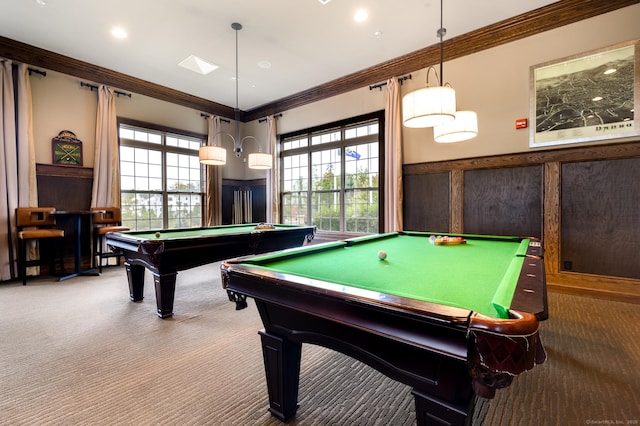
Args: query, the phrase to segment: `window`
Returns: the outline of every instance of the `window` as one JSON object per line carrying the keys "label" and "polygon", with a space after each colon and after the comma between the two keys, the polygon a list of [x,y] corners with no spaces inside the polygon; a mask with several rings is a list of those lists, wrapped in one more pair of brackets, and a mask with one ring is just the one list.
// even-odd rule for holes
{"label": "window", "polygon": [[204,191],[204,173],[198,158],[198,151],[205,137],[183,134],[178,131],[169,131],[143,127],[122,122],[119,126],[122,222],[133,230],[170,229],[202,226]]}
{"label": "window", "polygon": [[381,217],[379,206],[382,156],[381,152],[384,117],[381,112],[338,123],[281,136],[281,166],[282,224],[313,224],[321,231],[365,233],[376,233],[380,231]]}

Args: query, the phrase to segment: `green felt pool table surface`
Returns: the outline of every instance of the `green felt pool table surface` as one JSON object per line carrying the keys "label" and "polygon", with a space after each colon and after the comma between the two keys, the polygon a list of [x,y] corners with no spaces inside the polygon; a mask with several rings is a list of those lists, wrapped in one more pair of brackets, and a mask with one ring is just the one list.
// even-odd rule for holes
{"label": "green felt pool table surface", "polygon": [[[321,248],[312,246],[288,251],[288,255],[280,254],[258,256],[247,261],[252,265],[275,272],[300,276],[316,280],[377,292],[467,309],[496,318],[506,318],[530,240],[512,237],[465,236],[466,244],[454,245],[434,245],[429,240],[430,233],[394,233],[381,236],[357,238],[349,241],[332,243]],[[387,254],[386,259],[380,260],[377,253],[383,249]]]}

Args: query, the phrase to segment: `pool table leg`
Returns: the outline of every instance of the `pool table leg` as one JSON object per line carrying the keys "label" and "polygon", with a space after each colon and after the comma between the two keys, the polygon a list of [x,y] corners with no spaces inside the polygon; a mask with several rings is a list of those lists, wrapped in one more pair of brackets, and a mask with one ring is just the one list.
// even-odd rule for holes
{"label": "pool table leg", "polygon": [[459,425],[461,426],[471,424],[473,417],[473,409],[475,405],[475,397],[472,397],[468,407],[468,411],[466,412],[455,406],[439,400],[414,388],[411,393],[414,395],[417,425],[426,425],[436,423],[436,424]]}
{"label": "pool table leg", "polygon": [[132,264],[128,261],[125,261],[125,265],[129,287],[130,293],[130,300],[136,302],[143,301],[144,283],[144,278],[145,270],[144,266]]}
{"label": "pool table leg", "polygon": [[298,395],[301,352],[301,343],[287,340],[263,330],[259,332],[261,338],[269,398],[269,412],[281,421],[285,422],[296,414],[298,406],[297,401]]}
{"label": "pool table leg", "polygon": [[171,317],[173,314],[173,308],[175,291],[175,287],[177,272],[159,274],[155,272],[153,273],[154,279],[157,307],[157,315],[161,318]]}

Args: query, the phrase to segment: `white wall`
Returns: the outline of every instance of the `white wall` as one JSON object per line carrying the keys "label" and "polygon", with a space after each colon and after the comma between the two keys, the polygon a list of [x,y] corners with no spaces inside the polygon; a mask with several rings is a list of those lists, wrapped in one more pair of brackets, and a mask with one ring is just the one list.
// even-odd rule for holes
{"label": "white wall", "polygon": [[97,106],[97,97],[96,92],[80,86],[80,80],[48,70],[45,78],[34,73],[30,78],[32,91],[33,125],[33,130],[35,142],[35,155],[37,163],[52,164],[52,139],[62,130],[68,130],[74,132],[83,143],[83,165],[87,167],[93,167],[94,157],[95,125]]}

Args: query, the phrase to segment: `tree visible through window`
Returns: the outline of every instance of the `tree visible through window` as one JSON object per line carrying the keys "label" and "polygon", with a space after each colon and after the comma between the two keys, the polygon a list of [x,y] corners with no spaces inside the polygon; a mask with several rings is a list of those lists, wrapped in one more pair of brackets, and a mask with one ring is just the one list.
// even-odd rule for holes
{"label": "tree visible through window", "polygon": [[185,228],[202,226],[204,192],[203,171],[198,159],[198,150],[202,142],[202,137],[142,127],[121,123],[119,127],[122,219],[124,224],[134,230],[165,229]]}
{"label": "tree visible through window", "polygon": [[281,156],[282,172],[282,222],[288,224],[314,224],[319,230],[326,231],[368,233],[375,233],[380,231],[380,173],[382,161],[381,154],[381,130],[383,126],[383,114],[377,113],[344,122],[282,136]]}

